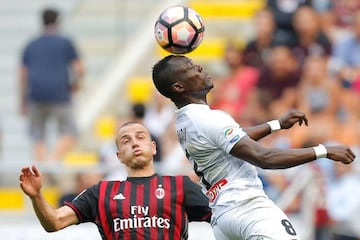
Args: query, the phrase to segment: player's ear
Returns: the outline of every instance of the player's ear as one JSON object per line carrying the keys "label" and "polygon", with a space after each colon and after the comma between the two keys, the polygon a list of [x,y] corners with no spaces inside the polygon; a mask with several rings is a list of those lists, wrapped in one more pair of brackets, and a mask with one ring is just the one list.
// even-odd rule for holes
{"label": "player's ear", "polygon": [[185,88],[183,86],[180,82],[176,82],[171,85],[171,90],[176,93],[181,93],[185,92]]}
{"label": "player's ear", "polygon": [[157,152],[157,148],[156,143],[155,141],[152,141],[152,151],[154,156],[155,156]]}
{"label": "player's ear", "polygon": [[125,164],[123,158],[122,159],[121,154],[118,150],[116,153],[118,159],[121,163]]}

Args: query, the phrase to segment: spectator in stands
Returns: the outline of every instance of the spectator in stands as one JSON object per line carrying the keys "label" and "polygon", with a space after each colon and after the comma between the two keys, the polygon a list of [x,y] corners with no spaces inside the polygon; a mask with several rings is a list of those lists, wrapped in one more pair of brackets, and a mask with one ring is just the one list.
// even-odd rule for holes
{"label": "spectator in stands", "polygon": [[336,80],[331,78],[327,73],[327,59],[322,56],[308,56],[305,60],[302,77],[299,86],[298,91],[297,106],[305,112],[311,117],[322,114],[322,115],[326,115],[330,118],[336,118],[340,108],[340,100],[343,90],[340,84]]}
{"label": "spectator in stands", "polygon": [[351,26],[353,23],[355,15],[360,9],[360,1],[356,0],[331,0],[331,7],[324,17],[323,20],[323,27],[329,37],[333,41],[337,41],[344,37],[348,36],[351,31]]}
{"label": "spectator in stands", "polygon": [[306,56],[314,55],[321,56],[325,56],[330,57],[332,48],[330,40],[327,37],[322,31],[320,25],[320,20],[319,15],[312,7],[308,6],[303,6],[297,9],[293,17],[293,25],[295,32],[295,41],[292,47],[292,51],[298,62],[299,62],[301,66],[304,62]]}
{"label": "spectator in stands", "polygon": [[257,68],[250,66],[244,64],[243,55],[244,57],[243,49],[243,45],[235,40],[228,42],[226,46],[224,60],[228,70],[228,74],[227,75],[217,79],[213,82],[218,86],[214,90],[210,106],[214,109],[220,109],[226,111],[231,115],[239,122],[243,123],[244,118],[246,118],[243,113],[250,97],[249,94],[259,78],[259,71]]}
{"label": "spectator in stands", "polygon": [[345,87],[351,87],[355,82],[360,81],[360,10],[354,14],[352,26],[353,31],[351,36],[345,37],[339,41],[335,42],[334,46],[333,57],[330,66],[330,70],[338,76],[341,80]]}
{"label": "spectator in stands", "polygon": [[[360,129],[359,125],[360,119],[360,94],[354,91],[348,90],[350,89],[345,89],[342,93],[340,98],[342,109],[341,107],[340,120],[336,129],[337,130],[336,137],[337,135],[337,140],[341,142],[350,146],[355,153],[360,153]],[[360,162],[356,160],[356,164],[354,166],[354,170],[360,175]]]}
{"label": "spectator in stands", "polygon": [[282,98],[284,94],[292,96],[295,94],[289,93],[297,86],[300,80],[300,72],[296,61],[289,47],[283,45],[272,47],[269,58],[261,72],[256,85],[250,94],[252,98],[248,105],[248,109],[253,112],[252,120],[254,123],[258,123],[273,117],[271,110],[271,105]]}
{"label": "spectator in stands", "polygon": [[360,191],[360,176],[353,171],[353,165],[343,165],[334,163],[335,168],[334,168],[336,180],[328,185],[326,198],[327,202],[327,208],[329,215],[334,223],[333,224],[334,240],[358,240],[360,236],[360,232],[358,226],[358,222],[360,210],[360,195],[358,194]]}
{"label": "spectator in stands", "polygon": [[[305,59],[302,76],[296,92],[295,105],[298,108],[303,110],[312,120],[312,124],[306,129],[299,131],[294,131],[292,134],[292,145],[298,147],[302,146],[307,142],[312,141],[316,141],[324,143],[336,139],[336,130],[339,123],[339,113],[341,109],[341,98],[343,94],[343,90],[340,84],[336,80],[329,77],[326,70],[327,58],[322,56],[310,56]],[[288,108],[292,106],[284,106]]]}
{"label": "spectator in stands", "polygon": [[250,40],[247,44],[244,51],[244,63],[258,68],[262,68],[267,61],[271,51],[271,49],[274,45],[285,44],[290,44],[290,42],[286,42],[286,40],[282,38],[280,33],[276,29],[276,25],[273,13],[268,9],[262,9],[255,14],[254,23],[255,30],[255,34],[254,39]]}
{"label": "spectator in stands", "polygon": [[[84,74],[84,68],[77,51],[72,41],[68,38],[64,37],[58,32],[59,14],[57,10],[53,9],[45,9],[42,14],[43,31],[41,35],[30,42],[26,46],[22,56],[22,63],[19,74],[20,82],[20,95],[21,111],[24,115],[28,115],[30,134],[34,144],[34,150],[35,160],[39,161],[52,160],[61,160],[66,152],[74,145],[77,133],[72,106],[72,94],[79,89],[81,80]],[[46,143],[46,132],[47,124],[50,119],[56,119],[59,134],[56,145],[53,150],[49,150]]]}
{"label": "spectator in stands", "polygon": [[324,13],[328,12],[332,7],[332,1],[334,0],[311,0],[311,5],[315,11],[321,14]]}
{"label": "spectator in stands", "polygon": [[294,29],[292,23],[292,19],[294,14],[298,8],[304,5],[309,5],[311,1],[309,0],[268,0],[267,3],[267,7],[273,12],[278,31],[280,35],[280,37],[288,42],[294,41],[296,37]]}

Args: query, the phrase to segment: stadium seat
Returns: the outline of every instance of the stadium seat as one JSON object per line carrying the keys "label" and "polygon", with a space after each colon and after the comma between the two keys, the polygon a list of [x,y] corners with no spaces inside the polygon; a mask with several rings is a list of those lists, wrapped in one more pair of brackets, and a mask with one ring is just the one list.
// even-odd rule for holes
{"label": "stadium seat", "polygon": [[54,187],[47,187],[43,189],[42,190],[45,198],[51,206],[56,207],[58,206],[58,204],[60,196],[60,192],[58,188]]}
{"label": "stadium seat", "polygon": [[[16,210],[20,211],[25,210],[26,206],[25,201],[27,196],[23,193],[19,187],[6,187],[4,188],[0,188],[0,210],[3,211],[11,210],[16,211]],[[59,197],[59,191],[57,188],[53,187],[44,187],[43,189],[42,187],[42,192],[45,198],[49,203],[51,205],[55,207],[57,206]]]}
{"label": "stadium seat", "polygon": [[128,80],[127,87],[127,93],[128,101],[134,103],[144,103],[148,102],[151,98],[152,96],[153,84],[151,78],[138,76],[139,77],[134,77]]}
{"label": "stadium seat", "polygon": [[24,197],[25,197],[21,190],[17,187],[18,188],[5,187],[7,188],[0,188],[0,197],[1,201],[0,202],[0,210],[23,210],[25,207],[25,201]]}
{"label": "stadium seat", "polygon": [[265,6],[266,0],[189,0],[189,5],[199,13],[205,20],[216,19],[226,19],[230,20],[239,19],[244,19],[252,17],[255,13],[257,11]]}
{"label": "stadium seat", "polygon": [[65,157],[64,158],[64,162],[66,166],[73,167],[92,167],[98,164],[98,156],[96,152],[90,151],[74,151],[67,153]]}
{"label": "stadium seat", "polygon": [[95,133],[96,137],[100,140],[105,140],[114,139],[116,131],[117,123],[117,121],[115,117],[111,116],[102,116],[98,118],[95,123]]}

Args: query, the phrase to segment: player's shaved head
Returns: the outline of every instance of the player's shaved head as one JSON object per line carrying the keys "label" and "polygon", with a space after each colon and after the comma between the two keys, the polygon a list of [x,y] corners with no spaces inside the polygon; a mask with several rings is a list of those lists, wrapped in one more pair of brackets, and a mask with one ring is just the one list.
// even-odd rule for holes
{"label": "player's shaved head", "polygon": [[115,142],[118,149],[118,147],[119,141],[121,137],[121,135],[124,129],[131,126],[136,125],[138,125],[139,130],[144,131],[149,137],[151,141],[152,139],[150,132],[142,123],[138,122],[131,121],[123,124],[118,128],[117,133],[115,140]]}

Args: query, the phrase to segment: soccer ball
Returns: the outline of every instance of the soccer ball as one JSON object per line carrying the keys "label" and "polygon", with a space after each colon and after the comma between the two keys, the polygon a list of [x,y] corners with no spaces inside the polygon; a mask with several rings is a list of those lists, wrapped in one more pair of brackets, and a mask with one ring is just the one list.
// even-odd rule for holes
{"label": "soccer ball", "polygon": [[188,53],[192,51],[198,47],[202,41],[205,29],[204,22],[200,16],[196,11],[191,8],[184,6],[179,5],[175,5],[165,9],[160,15],[155,24],[154,31],[156,40],[161,47],[167,51],[174,54],[184,54]]}

